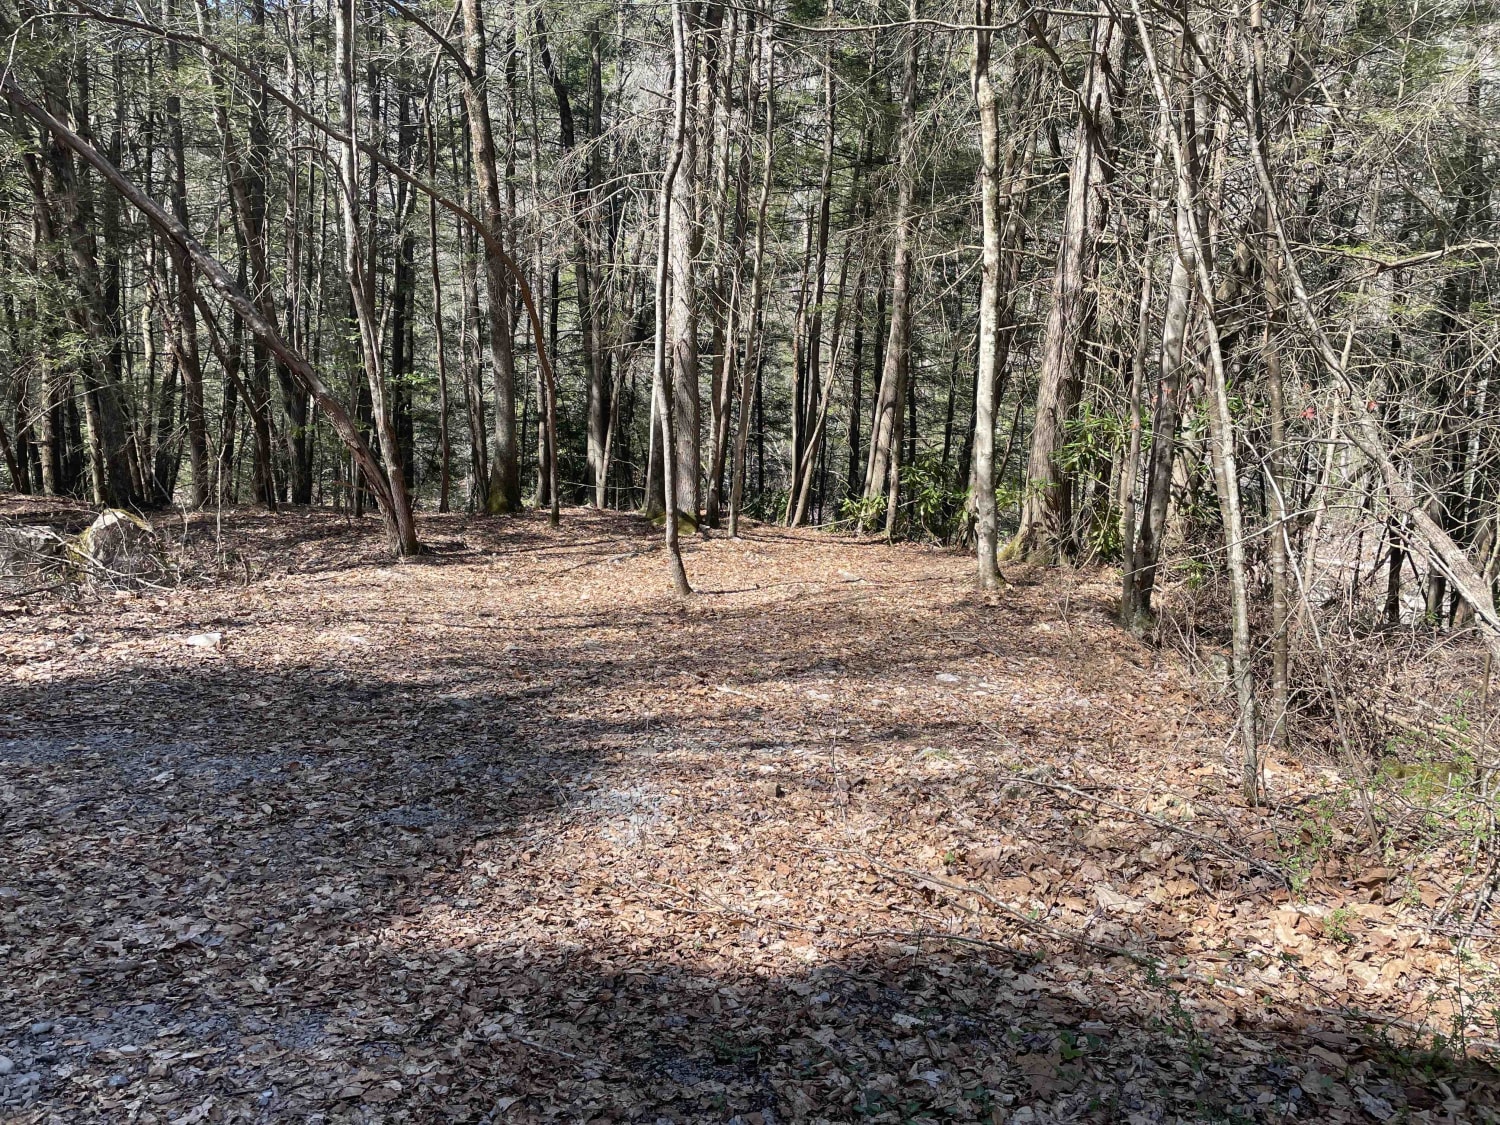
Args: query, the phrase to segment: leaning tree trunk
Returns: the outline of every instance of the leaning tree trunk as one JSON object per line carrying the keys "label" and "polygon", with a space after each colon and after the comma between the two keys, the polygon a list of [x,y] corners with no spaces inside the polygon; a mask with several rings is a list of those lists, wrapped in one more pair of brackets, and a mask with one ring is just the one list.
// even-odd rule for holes
{"label": "leaning tree trunk", "polygon": [[274,324],[261,315],[257,306],[230,277],[223,267],[173,216],[143,192],[90,144],[44,107],[28,96],[9,74],[0,74],[0,94],[20,113],[34,120],[97,172],[116,191],[166,236],[188,253],[198,273],[222,295],[245,325],[284,363],[307,392],[312,394],[355,460],[385,514],[388,534],[394,549],[403,542],[397,516],[391,505],[391,491],[379,466],[342,404],[333,396],[313,365],[288,345]]}
{"label": "leaning tree trunk", "polygon": [[400,555],[417,554],[419,547],[401,460],[401,450],[387,401],[379,327],[376,316],[373,281],[363,257],[365,246],[360,226],[360,182],[354,76],[355,45],[354,6],[359,0],[340,0],[335,9],[335,33],[337,42],[338,94],[342,107],[347,138],[340,150],[339,165],[346,268],[351,297],[358,324],[374,425],[381,449],[393,513],[396,535],[391,547]]}

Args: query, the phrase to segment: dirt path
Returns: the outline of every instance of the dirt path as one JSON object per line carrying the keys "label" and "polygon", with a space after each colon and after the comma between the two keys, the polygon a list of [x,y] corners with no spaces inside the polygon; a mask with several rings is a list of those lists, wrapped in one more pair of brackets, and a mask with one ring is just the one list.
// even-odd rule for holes
{"label": "dirt path", "polygon": [[[1013,585],[987,601],[969,591],[969,561],[954,554],[758,529],[745,540],[694,542],[686,560],[700,594],[685,608],[670,601],[654,540],[629,518],[568,512],[561,532],[534,521],[426,520],[430,557],[386,566],[371,534],[330,517],[235,515],[226,542],[249,580],[0,616],[0,954],[0,1119],[42,1122],[850,1121],[1493,1121],[1494,1076],[1417,1053],[1388,1022],[1444,1019],[1464,998],[1449,938],[1421,923],[1423,885],[1349,861],[1283,884],[1298,808],[1323,782],[1287,763],[1271,776],[1283,810],[1269,822],[1241,807],[1220,757],[1228,729],[1173,665],[1112,628],[1110,576],[1011,572]],[[213,551],[212,521],[191,531],[192,551]]]}

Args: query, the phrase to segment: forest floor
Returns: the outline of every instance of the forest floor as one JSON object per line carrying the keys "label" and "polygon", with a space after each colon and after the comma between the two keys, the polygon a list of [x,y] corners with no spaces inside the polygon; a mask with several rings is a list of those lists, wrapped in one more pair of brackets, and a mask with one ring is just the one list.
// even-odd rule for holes
{"label": "forest floor", "polygon": [[[1112,625],[1113,573],[1006,569],[1011,584],[990,598],[972,592],[970,559],[958,553],[754,526],[744,539],[695,538],[685,549],[696,597],[675,603],[651,528],[632,517],[568,510],[558,531],[538,519],[423,518],[428,555],[400,566],[383,559],[376,525],[315,513],[161,520],[190,562],[182,586],[139,594],[0,602],[0,1119],[24,1122],[685,1122],[1462,1121],[1494,1120],[1500,1082],[1476,1052],[1429,1051],[1431,1036],[1486,1002],[1478,974],[1494,937],[1484,918],[1467,956],[1432,918],[1442,889],[1314,815],[1344,790],[1326,763],[1273,761],[1270,810],[1247,809],[1226,759],[1227,717],[1171,655],[1139,645]],[[38,515],[13,499],[0,516]]]}

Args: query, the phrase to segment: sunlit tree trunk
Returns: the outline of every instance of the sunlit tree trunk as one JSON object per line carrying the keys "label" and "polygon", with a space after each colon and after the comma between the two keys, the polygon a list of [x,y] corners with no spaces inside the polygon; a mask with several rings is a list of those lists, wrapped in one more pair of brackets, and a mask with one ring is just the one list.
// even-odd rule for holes
{"label": "sunlit tree trunk", "polygon": [[901,458],[910,360],[910,294],[912,263],[914,169],[916,141],[916,93],[919,47],[915,23],[919,16],[918,0],[908,0],[908,24],[905,35],[897,189],[889,330],[877,393],[864,488],[867,519],[871,519],[879,502],[884,501],[884,525],[887,536],[894,535],[900,491]]}

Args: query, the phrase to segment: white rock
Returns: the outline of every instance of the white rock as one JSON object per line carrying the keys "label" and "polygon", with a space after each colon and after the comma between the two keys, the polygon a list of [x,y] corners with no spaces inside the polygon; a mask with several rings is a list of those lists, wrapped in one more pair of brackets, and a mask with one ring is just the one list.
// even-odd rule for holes
{"label": "white rock", "polygon": [[4,1056],[0,1056],[0,1076],[12,1074],[14,1068],[14,1062],[9,1058]]}

